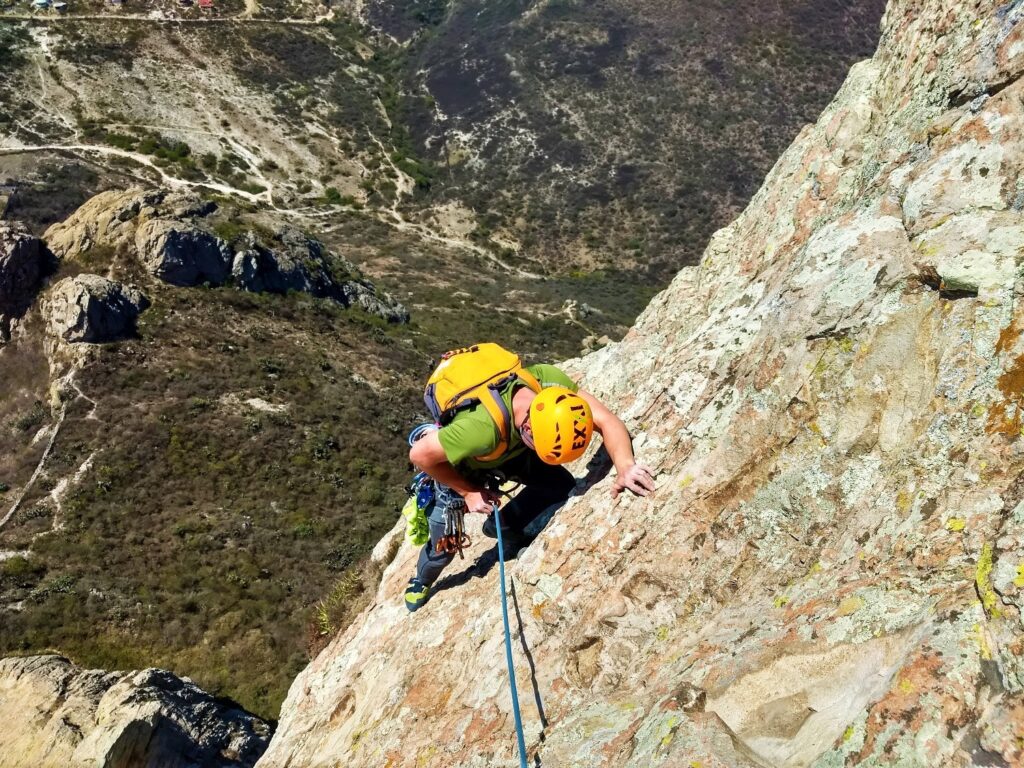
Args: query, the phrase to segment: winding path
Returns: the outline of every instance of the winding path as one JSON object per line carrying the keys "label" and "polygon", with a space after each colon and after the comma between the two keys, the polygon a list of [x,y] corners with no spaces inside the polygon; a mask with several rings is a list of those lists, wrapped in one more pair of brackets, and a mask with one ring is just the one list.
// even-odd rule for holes
{"label": "winding path", "polygon": [[273,205],[270,188],[263,192],[256,194],[217,182],[207,181],[189,181],[170,175],[160,166],[155,163],[146,155],[117,148],[98,145],[74,144],[48,144],[46,145],[26,145],[0,146],[0,156],[33,152],[54,151],[89,152],[127,158],[153,169],[160,175],[161,180],[174,187],[207,188],[228,195],[236,196],[252,202],[263,202]]}

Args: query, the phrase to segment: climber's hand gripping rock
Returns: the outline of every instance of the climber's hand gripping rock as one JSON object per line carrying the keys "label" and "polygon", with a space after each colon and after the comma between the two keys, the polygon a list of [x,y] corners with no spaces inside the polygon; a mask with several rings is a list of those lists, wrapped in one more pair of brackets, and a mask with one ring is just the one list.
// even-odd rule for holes
{"label": "climber's hand gripping rock", "polygon": [[611,493],[612,497],[616,498],[622,490],[627,489],[641,496],[646,496],[655,490],[653,474],[648,467],[638,464],[633,464],[629,469],[618,474],[612,486]]}

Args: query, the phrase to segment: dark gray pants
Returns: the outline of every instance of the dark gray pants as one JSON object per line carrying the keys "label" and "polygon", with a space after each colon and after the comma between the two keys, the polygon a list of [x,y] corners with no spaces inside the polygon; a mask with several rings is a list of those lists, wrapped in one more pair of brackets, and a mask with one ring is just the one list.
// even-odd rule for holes
{"label": "dark gray pants", "polygon": [[[551,507],[560,507],[568,498],[575,487],[575,480],[571,473],[563,467],[545,464],[531,451],[527,451],[501,466],[500,470],[507,479],[520,483],[524,486],[510,502],[500,508],[503,538],[517,539],[521,542],[525,537],[524,530],[539,516]],[[433,503],[428,512],[430,539],[421,550],[417,566],[417,578],[425,584],[433,584],[456,555],[436,551],[436,543],[444,534],[443,510]]]}

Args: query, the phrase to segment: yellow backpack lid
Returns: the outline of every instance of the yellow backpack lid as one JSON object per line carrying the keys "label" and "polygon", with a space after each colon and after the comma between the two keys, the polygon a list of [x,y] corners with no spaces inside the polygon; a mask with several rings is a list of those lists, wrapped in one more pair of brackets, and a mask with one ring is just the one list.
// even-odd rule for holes
{"label": "yellow backpack lid", "polygon": [[512,417],[501,396],[502,391],[516,378],[535,392],[541,392],[541,384],[523,367],[519,356],[494,343],[487,342],[448,351],[428,380],[424,395],[424,402],[433,419],[440,424],[446,424],[461,410],[480,404],[485,408],[496,424],[501,439],[495,450],[485,456],[475,457],[480,461],[494,461],[507,451],[512,425]]}

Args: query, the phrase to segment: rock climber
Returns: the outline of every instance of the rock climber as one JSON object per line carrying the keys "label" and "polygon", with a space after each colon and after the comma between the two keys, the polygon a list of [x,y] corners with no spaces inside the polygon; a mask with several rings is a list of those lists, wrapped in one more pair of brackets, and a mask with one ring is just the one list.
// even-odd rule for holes
{"label": "rock climber", "polygon": [[[488,515],[481,533],[496,538],[493,506],[501,502],[493,477],[522,484],[522,489],[501,511],[502,536],[506,549],[514,553],[532,541],[524,529],[543,512],[564,503],[575,488],[575,477],[562,465],[583,456],[594,431],[600,433],[617,474],[610,490],[613,499],[625,489],[643,497],[656,490],[651,469],[635,461],[630,436],[623,422],[593,395],[579,388],[570,377],[554,365],[519,366],[519,359],[494,344],[483,344],[449,353],[458,357],[464,372],[450,372],[459,366],[439,366],[427,387],[426,403],[439,423],[444,424],[412,443],[409,455],[410,462],[462,498],[466,512]],[[404,594],[408,610],[415,611],[427,601],[432,586],[455,555],[453,551],[439,551],[437,543],[445,533],[442,504],[435,504],[428,515],[430,538],[421,550],[415,575]],[[443,388],[446,373],[450,389],[466,396],[465,376],[485,382],[477,385],[479,398],[472,398],[445,413],[443,397],[438,405],[436,385]],[[505,376],[490,376],[491,368],[500,371]],[[493,355],[511,355],[494,362]],[[484,360],[473,360],[472,352]]]}

